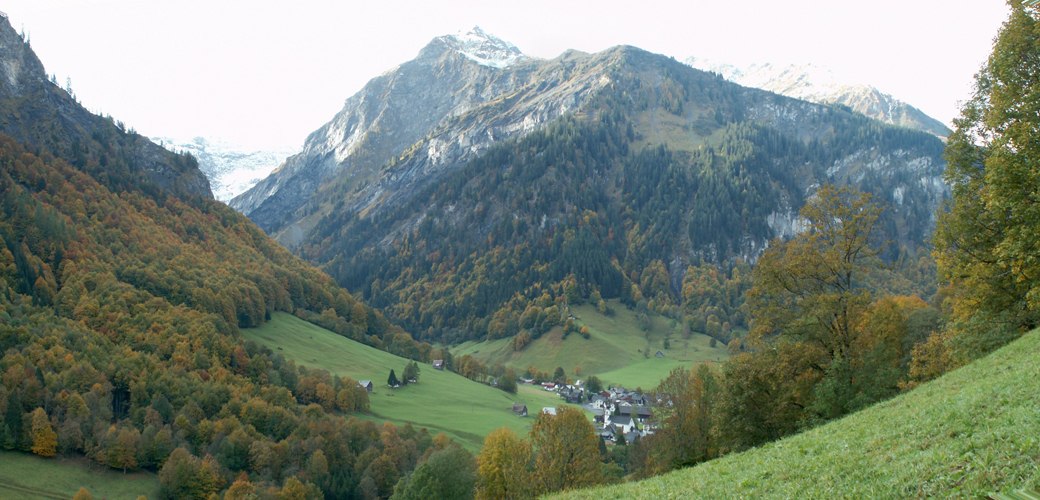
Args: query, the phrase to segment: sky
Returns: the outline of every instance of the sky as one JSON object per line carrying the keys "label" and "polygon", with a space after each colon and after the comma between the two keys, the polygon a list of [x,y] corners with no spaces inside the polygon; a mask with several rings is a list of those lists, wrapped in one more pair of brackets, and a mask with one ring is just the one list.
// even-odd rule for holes
{"label": "sky", "polygon": [[3,7],[15,29],[24,30],[48,72],[64,84],[69,77],[77,98],[92,111],[110,114],[146,136],[218,138],[255,149],[300,147],[308,134],[331,119],[349,96],[360,90],[368,80],[412,58],[434,37],[478,26],[536,57],[553,58],[569,48],[593,53],[622,43],[683,60],[691,55],[739,65],[754,63],[809,63],[830,68],[839,80],[870,84],[948,124],[958,113],[959,103],[970,97],[972,78],[990,54],[992,42],[1010,9],[998,0],[877,0],[868,2],[744,0],[600,1],[528,0],[523,2],[366,0],[279,0],[5,0]]}

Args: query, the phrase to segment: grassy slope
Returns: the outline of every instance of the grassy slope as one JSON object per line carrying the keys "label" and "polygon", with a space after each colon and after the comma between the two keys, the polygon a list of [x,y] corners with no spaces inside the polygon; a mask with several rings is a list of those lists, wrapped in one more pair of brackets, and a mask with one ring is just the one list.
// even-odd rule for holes
{"label": "grassy slope", "polygon": [[750,499],[813,498],[899,499],[912,498],[978,498],[993,492],[1040,486],[1040,329],[994,354],[906,394],[805,433],[759,448],[637,483],[561,494],[551,498],[582,499],[746,498]]}
{"label": "grassy slope", "polygon": [[80,487],[85,487],[91,494],[93,498],[113,500],[133,500],[142,495],[152,499],[158,498],[158,480],[155,474],[143,472],[125,474],[108,469],[101,470],[96,465],[92,471],[87,468],[85,459],[66,460],[55,458],[48,459],[25,453],[0,451],[0,499],[48,500],[57,498],[66,499],[72,498]]}
{"label": "grassy slope", "polygon": [[357,416],[381,422],[390,421],[397,425],[408,423],[418,427],[426,427],[434,434],[442,432],[471,449],[480,448],[487,433],[502,426],[508,426],[525,436],[534,418],[518,418],[511,410],[513,401],[523,401],[533,412],[547,406],[556,407],[563,402],[557,395],[529,387],[523,387],[515,396],[449,372],[434,370],[430,365],[420,365],[419,383],[392,390],[386,384],[390,369],[394,369],[399,377],[408,360],[358,343],[284,313],[278,313],[260,328],[243,330],[245,338],[260,342],[300,365],[328,370],[332,373],[358,380],[373,380],[375,391],[370,395],[371,412]]}
{"label": "grassy slope", "polygon": [[[581,377],[594,374],[606,382],[647,389],[652,388],[675,367],[692,365],[699,362],[725,360],[729,354],[721,343],[714,349],[709,347],[710,337],[696,333],[687,341],[682,338],[680,324],[660,315],[651,315],[650,357],[645,357],[641,351],[648,346],[634,313],[612,299],[616,314],[613,318],[602,315],[591,305],[571,307],[571,313],[590,329],[590,339],[586,340],[576,333],[562,339],[562,327],[554,328],[519,352],[514,352],[510,345],[511,339],[502,339],[491,342],[467,342],[454,351],[457,357],[467,353],[488,364],[501,362],[520,373],[532,365],[550,374],[559,365],[572,377],[576,366],[581,367]],[[663,349],[665,334],[670,334],[671,349]],[[658,350],[665,354],[664,358],[653,357]]]}

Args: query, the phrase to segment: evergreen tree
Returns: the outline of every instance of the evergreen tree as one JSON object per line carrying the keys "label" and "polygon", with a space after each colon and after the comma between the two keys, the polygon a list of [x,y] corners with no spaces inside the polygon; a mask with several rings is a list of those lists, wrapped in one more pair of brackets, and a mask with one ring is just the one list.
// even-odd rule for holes
{"label": "evergreen tree", "polygon": [[396,387],[400,384],[393,369],[391,369],[388,379],[388,386],[392,387]]}

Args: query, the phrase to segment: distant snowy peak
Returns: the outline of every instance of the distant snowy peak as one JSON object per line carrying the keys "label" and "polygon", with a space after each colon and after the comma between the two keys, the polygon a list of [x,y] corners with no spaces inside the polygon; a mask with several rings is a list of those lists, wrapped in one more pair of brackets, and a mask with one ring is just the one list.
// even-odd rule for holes
{"label": "distant snowy peak", "polygon": [[186,140],[166,137],[155,137],[151,139],[171,151],[179,153],[191,153],[199,163],[199,168],[209,179],[214,196],[218,201],[228,202],[235,196],[247,190],[268,175],[289,157],[297,152],[296,148],[285,147],[269,150],[254,150],[218,139],[198,137]]}
{"label": "distant snowy peak", "polygon": [[838,80],[829,69],[812,64],[794,65],[753,64],[744,68],[703,58],[690,57],[685,62],[694,68],[718,73],[728,80],[743,86],[763,89],[789,97],[820,103],[845,105],[860,113],[885,122],[925,131],[944,138],[951,132],[945,125],[910,105],[872,86]]}
{"label": "distant snowy peak", "polygon": [[439,37],[443,41],[469,59],[480,65],[497,68],[503,68],[508,67],[527,57],[514,45],[482,30],[478,25],[469,30]]}

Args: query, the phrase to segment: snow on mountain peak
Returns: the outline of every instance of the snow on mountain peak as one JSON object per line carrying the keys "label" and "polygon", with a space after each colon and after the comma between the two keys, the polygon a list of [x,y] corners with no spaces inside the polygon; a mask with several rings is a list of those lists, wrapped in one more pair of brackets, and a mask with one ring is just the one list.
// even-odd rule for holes
{"label": "snow on mountain peak", "polygon": [[821,103],[836,103],[845,105],[867,116],[886,122],[926,131],[945,138],[950,133],[945,125],[917,109],[870,85],[854,83],[840,80],[827,68],[812,64],[796,65],[753,64],[743,68],[705,58],[690,57],[684,62],[694,68],[717,73],[727,80],[743,86],[759,88],[794,98]]}
{"label": "snow on mountain peak", "polygon": [[490,67],[501,68],[507,67],[526,57],[516,46],[482,30],[479,26],[474,26],[472,29],[441,37],[439,38],[469,59],[481,65]]}

